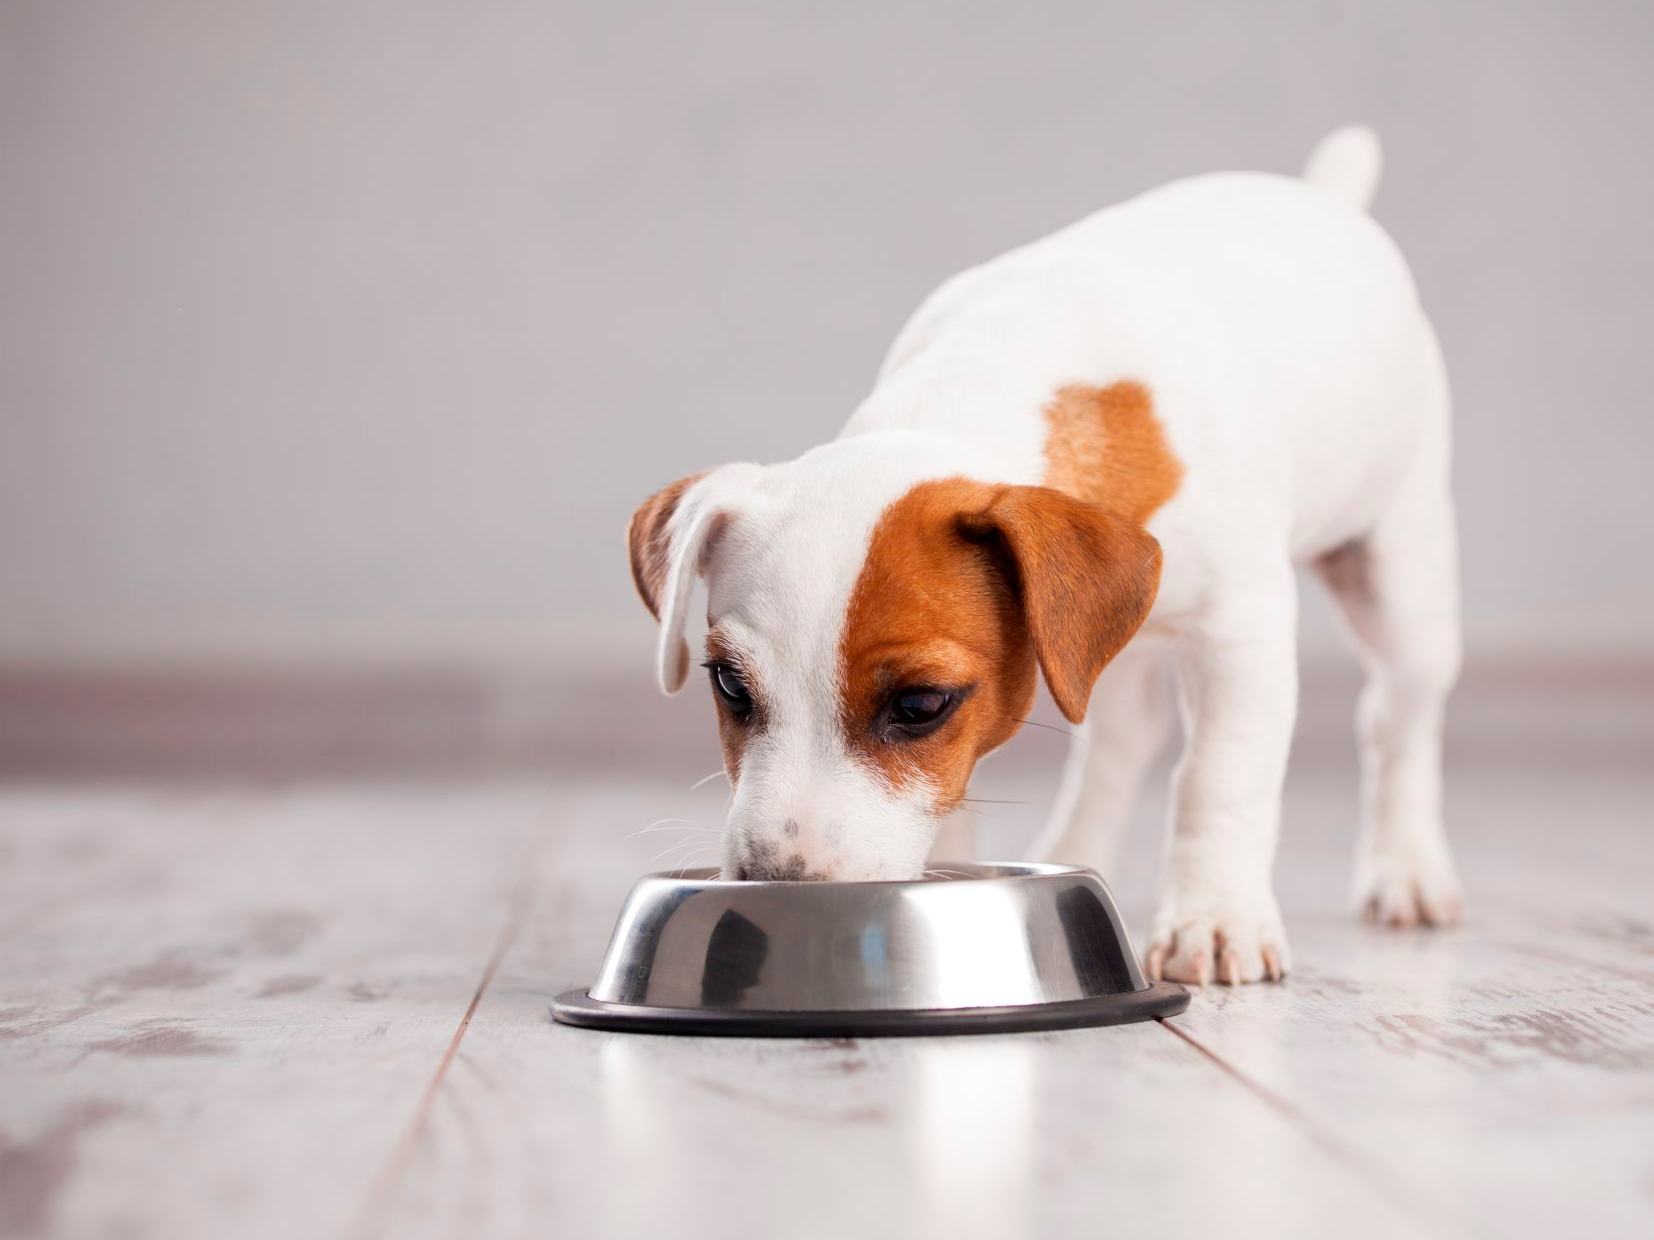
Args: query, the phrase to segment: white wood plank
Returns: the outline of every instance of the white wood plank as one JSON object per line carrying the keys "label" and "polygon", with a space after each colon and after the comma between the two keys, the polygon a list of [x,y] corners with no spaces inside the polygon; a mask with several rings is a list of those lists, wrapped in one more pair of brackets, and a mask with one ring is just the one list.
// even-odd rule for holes
{"label": "white wood plank", "polygon": [[[1285,989],[1210,990],[1177,1025],[1248,1081],[1447,1230],[1493,1238],[1584,1230],[1602,1236],[1654,1234],[1654,935],[1648,920],[1649,845],[1645,815],[1652,783],[1643,775],[1473,768],[1459,770],[1451,784],[1451,810],[1472,900],[1469,926],[1449,933],[1396,932],[1360,925],[1342,913],[1339,888],[1323,877],[1341,861],[1323,838],[1284,855],[1283,884],[1299,967]],[[1288,829],[1340,818],[1348,780],[1298,779]]]}
{"label": "white wood plank", "polygon": [[0,931],[0,1219],[5,1235],[319,1237],[342,1229],[413,1113],[498,938],[523,859],[548,821],[546,786],[445,787],[404,785],[205,791],[10,789],[0,793],[0,854],[10,858],[0,882],[8,910],[27,909]]}

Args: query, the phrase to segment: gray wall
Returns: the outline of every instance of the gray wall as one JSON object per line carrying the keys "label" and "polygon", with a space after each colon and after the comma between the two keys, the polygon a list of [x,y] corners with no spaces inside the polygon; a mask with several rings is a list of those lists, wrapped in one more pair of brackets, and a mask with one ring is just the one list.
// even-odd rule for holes
{"label": "gray wall", "polygon": [[526,663],[565,668],[644,663],[651,625],[631,594],[619,533],[634,504],[667,479],[728,458],[780,459],[830,435],[866,387],[882,348],[915,301],[945,274],[1166,178],[1226,166],[1293,169],[1325,129],[1355,118],[1381,127],[1389,162],[1376,210],[1409,253],[1455,370],[1469,623],[1479,649],[1541,654],[1649,650],[1654,624],[1649,575],[1654,177],[1649,158],[1654,7],[1646,4],[1334,3],[643,5],[9,1],[0,8],[0,661]]}

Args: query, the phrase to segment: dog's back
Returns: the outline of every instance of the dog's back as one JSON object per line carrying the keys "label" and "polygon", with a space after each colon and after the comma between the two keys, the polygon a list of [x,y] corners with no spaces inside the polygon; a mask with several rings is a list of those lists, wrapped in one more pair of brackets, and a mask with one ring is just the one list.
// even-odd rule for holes
{"label": "dog's back", "polygon": [[[1205,476],[1167,510],[1155,533],[1176,538],[1179,524],[1206,531],[1242,518],[1285,530],[1300,559],[1320,554],[1367,528],[1417,451],[1427,418],[1445,419],[1445,383],[1434,338],[1401,252],[1363,209],[1377,179],[1377,141],[1364,129],[1335,132],[1313,154],[1304,179],[1263,173],[1215,173],[1177,181],[1113,207],[953,278],[929,297],[897,339],[884,364],[879,385],[846,432],[895,425],[942,429],[1035,409],[1063,384],[1139,381],[1154,393],[1155,410],[1180,458],[1198,461]],[[979,391],[985,406],[974,417],[954,404],[902,400],[909,388],[955,390],[966,403]],[[1015,406],[1007,399],[1017,383],[1041,399]]]}

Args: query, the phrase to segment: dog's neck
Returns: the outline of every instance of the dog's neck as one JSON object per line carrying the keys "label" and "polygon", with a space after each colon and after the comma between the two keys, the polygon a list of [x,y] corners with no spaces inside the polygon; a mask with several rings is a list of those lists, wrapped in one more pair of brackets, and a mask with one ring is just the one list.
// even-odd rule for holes
{"label": "dog's neck", "polygon": [[932,351],[918,353],[888,369],[842,429],[839,439],[884,432],[905,432],[926,437],[936,445],[937,467],[927,477],[966,476],[985,481],[1030,485],[1040,483],[1046,474],[1045,426],[1041,411],[1053,393],[1049,384],[1034,380],[999,358],[962,358],[951,352]]}

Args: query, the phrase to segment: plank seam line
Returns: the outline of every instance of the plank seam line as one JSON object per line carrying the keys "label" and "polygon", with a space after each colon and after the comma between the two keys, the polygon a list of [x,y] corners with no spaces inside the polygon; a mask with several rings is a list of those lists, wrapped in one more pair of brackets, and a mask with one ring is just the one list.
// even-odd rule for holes
{"label": "plank seam line", "polygon": [[1427,1216],[1419,1209],[1416,1192],[1397,1181],[1387,1168],[1333,1135],[1299,1107],[1255,1080],[1190,1034],[1167,1019],[1159,1018],[1157,1022],[1299,1131],[1347,1172],[1374,1192],[1405,1217],[1428,1232],[1440,1234],[1445,1223],[1441,1220]]}
{"label": "plank seam line", "polygon": [[527,862],[520,867],[520,878],[510,897],[506,917],[488,958],[477,987],[415,1109],[382,1168],[360,1212],[344,1234],[361,1240],[380,1235],[412,1162],[413,1156],[427,1129],[434,1106],[469,1026],[507,953],[514,944],[527,917],[534,866]]}

